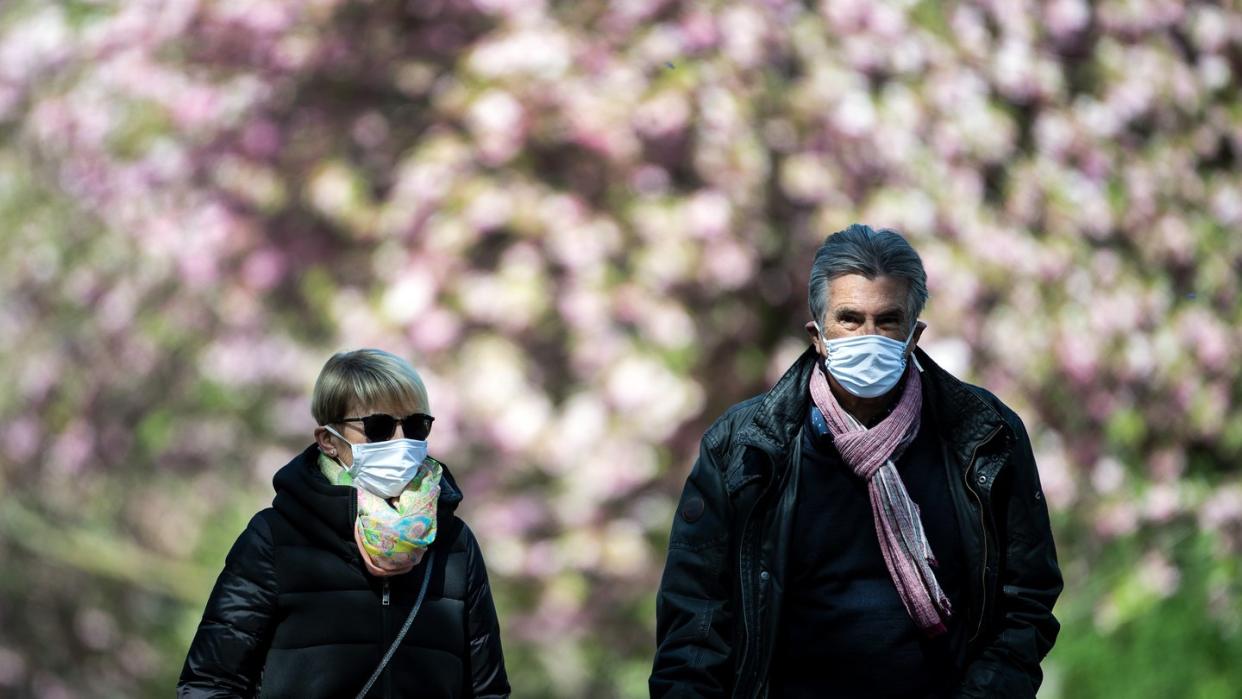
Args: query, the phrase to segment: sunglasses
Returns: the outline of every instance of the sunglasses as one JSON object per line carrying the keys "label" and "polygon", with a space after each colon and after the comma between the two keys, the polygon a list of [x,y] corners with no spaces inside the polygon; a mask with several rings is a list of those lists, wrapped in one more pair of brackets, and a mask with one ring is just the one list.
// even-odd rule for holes
{"label": "sunglasses", "polygon": [[402,425],[405,438],[419,440],[425,440],[429,435],[434,417],[425,414],[417,413],[401,418],[385,414],[374,414],[363,417],[344,418],[340,422],[361,422],[363,426],[363,431],[369,442],[378,442],[387,441],[393,438],[398,422]]}

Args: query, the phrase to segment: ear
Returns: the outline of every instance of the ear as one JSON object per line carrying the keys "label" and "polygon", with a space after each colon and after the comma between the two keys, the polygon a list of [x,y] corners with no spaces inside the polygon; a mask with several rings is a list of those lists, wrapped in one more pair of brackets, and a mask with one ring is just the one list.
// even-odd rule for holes
{"label": "ear", "polygon": [[825,353],[825,349],[822,345],[819,332],[814,321],[808,321],[804,326],[810,339],[816,350],[821,356]]}
{"label": "ear", "polygon": [[320,451],[330,456],[336,456],[337,452],[337,448],[333,441],[333,437],[323,426],[315,427],[314,433],[314,437]]}

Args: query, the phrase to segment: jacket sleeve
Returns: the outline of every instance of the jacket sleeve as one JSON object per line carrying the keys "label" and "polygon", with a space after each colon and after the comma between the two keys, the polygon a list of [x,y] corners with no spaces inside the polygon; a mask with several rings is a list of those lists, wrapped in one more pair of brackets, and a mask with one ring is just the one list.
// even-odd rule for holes
{"label": "jacket sleeve", "polygon": [[472,532],[466,527],[468,553],[467,566],[468,587],[467,592],[467,625],[469,649],[469,682],[475,699],[509,698],[511,690],[504,663],[498,619],[493,600],[485,564],[480,547]]}
{"label": "jacket sleeve", "polygon": [[1004,505],[1005,556],[1000,574],[997,633],[974,662],[968,665],[958,697],[1004,697],[1018,699],[1034,699],[1042,680],[1040,663],[1054,645],[1060,626],[1052,611],[1063,586],[1046,506],[1029,437],[1020,419],[1007,410],[1017,438],[1013,453],[1012,478],[1002,498]]}
{"label": "jacket sleeve", "polygon": [[714,430],[709,430],[701,445],[700,452],[683,490],[671,530],[668,555],[657,599],[657,649],[649,685],[651,697],[725,697],[731,694],[733,682],[731,659],[733,639],[732,565],[729,559],[732,508],[725,488],[723,474],[709,444]]}
{"label": "jacket sleeve", "polygon": [[266,521],[256,514],[227,555],[224,569],[217,580],[186,658],[177,688],[179,699],[201,699],[252,696],[257,690],[266,656],[275,609],[277,590],[271,531]]}

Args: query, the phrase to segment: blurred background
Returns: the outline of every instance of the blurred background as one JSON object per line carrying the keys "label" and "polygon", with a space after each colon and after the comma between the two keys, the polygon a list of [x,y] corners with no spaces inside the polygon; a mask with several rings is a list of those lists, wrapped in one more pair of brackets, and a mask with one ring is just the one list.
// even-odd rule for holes
{"label": "blurred background", "polygon": [[1237,3],[1152,0],[827,1],[525,0],[0,0],[0,696],[168,697],[224,555],[253,512],[271,502],[271,475],[311,440],[310,389],[323,362],[338,349],[377,346],[407,356],[425,375],[437,419],[431,452],[449,464],[467,492],[462,512],[481,537],[503,623],[506,654],[516,697],[644,697],[654,644],[654,599],[674,507],[703,431],[727,405],[766,390],[805,347],[806,281],[813,251],[825,236],[855,221],[902,230],[924,257],[931,293],[922,345],[950,371],[994,391],[1023,417],[1033,437],[1067,585],[1056,611],[1064,626],[1040,697],[1237,697],[1242,680],[1242,371],[1242,174],[1242,10]]}

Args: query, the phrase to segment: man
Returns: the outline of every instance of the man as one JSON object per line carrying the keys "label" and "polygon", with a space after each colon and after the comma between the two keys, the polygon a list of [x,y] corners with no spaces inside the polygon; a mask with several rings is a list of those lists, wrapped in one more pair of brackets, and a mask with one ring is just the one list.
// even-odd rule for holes
{"label": "man", "polygon": [[951,377],[916,346],[926,325],[917,320],[927,298],[926,275],[918,254],[897,232],[854,225],[827,238],[815,256],[810,279],[810,347],[769,392],[733,406],[707,430],[674,520],[657,607],[658,648],[650,684],[652,697],[1034,697],[1042,677],[1039,664],[1053,645],[1059,626],[1051,611],[1063,585],[1028,434],[1018,416],[988,391]]}

